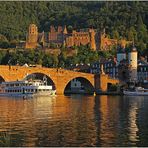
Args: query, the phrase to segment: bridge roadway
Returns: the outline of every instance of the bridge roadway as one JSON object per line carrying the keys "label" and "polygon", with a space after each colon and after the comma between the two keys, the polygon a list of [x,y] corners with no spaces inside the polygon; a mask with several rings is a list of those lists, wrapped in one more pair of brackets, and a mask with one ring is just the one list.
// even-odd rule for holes
{"label": "bridge roadway", "polygon": [[77,72],[63,69],[52,68],[38,67],[30,67],[20,66],[16,66],[0,65],[0,75],[1,81],[11,81],[22,80],[28,76],[28,75],[35,74],[41,74],[45,75],[52,80],[52,81],[55,86],[57,94],[64,94],[64,91],[66,87],[70,81],[76,78],[82,78],[84,83],[88,84],[89,83],[91,87],[92,85],[93,91],[101,90],[102,91],[106,91],[107,89],[107,83],[116,84],[120,82],[118,80],[109,78],[108,75],[104,74],[96,75],[88,73]]}

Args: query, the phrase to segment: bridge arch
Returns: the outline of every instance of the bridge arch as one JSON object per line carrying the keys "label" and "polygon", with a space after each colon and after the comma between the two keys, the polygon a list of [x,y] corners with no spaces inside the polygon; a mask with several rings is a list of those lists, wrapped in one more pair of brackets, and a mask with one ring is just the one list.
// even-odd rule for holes
{"label": "bridge arch", "polygon": [[[57,92],[57,94],[64,94],[64,91],[69,82],[74,79],[79,77],[82,78],[80,79],[85,78],[83,79],[85,83],[84,83],[87,87],[86,83],[88,79],[88,81],[92,86],[95,86],[92,88],[95,88],[95,91],[107,91],[107,83],[113,83],[111,84],[119,83],[121,82],[117,79],[113,79],[108,76],[109,75],[104,74],[100,74],[96,75],[92,74],[79,72],[62,69],[53,68],[37,67],[30,67],[20,66],[16,66],[0,65],[0,71],[1,81],[13,81],[22,80],[28,75],[35,73],[41,73],[44,75],[45,75],[51,79],[55,85]],[[82,83],[82,80],[81,81]]]}
{"label": "bridge arch", "polygon": [[28,74],[27,72],[27,76],[26,74],[23,79],[25,80],[26,79],[27,80],[32,79],[36,79],[43,80],[45,75],[47,79],[47,84],[50,85],[52,85],[54,90],[55,88],[56,90],[56,84],[52,78],[51,78],[49,74],[42,72],[33,72]]}
{"label": "bridge arch", "polygon": [[0,75],[0,83],[5,82],[5,78],[4,77]]}
{"label": "bridge arch", "polygon": [[65,87],[62,89],[64,89],[64,93],[69,93],[67,92],[75,93],[79,93],[77,92],[82,93],[93,93],[94,91],[94,86],[91,81],[84,77],[75,77],[71,79],[65,83]]}

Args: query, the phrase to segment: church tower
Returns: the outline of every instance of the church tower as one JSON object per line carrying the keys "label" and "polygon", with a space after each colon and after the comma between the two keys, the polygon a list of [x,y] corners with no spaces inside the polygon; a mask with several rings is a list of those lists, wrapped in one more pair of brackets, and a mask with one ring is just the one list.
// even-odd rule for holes
{"label": "church tower", "polygon": [[36,25],[34,24],[30,24],[29,27],[29,29],[26,40],[26,48],[36,48],[37,47],[38,37],[38,29]]}
{"label": "church tower", "polygon": [[137,57],[138,53],[136,48],[134,46],[134,44],[132,49],[128,54],[129,67],[130,79],[132,81],[137,81],[137,64],[138,66],[137,62],[138,64]]}

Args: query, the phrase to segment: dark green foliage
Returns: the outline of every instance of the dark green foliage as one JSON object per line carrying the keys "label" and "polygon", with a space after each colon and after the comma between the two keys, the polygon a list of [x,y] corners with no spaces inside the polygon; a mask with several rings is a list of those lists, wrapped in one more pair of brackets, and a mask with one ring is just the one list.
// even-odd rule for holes
{"label": "dark green foliage", "polygon": [[28,31],[28,27],[30,23],[36,23],[39,28],[40,32],[44,30],[45,32],[49,31],[51,25],[67,25],[70,32],[74,29],[93,27],[101,31],[105,27],[108,35],[112,38],[124,38],[130,40],[134,40],[137,47],[141,50],[146,50],[142,48],[147,48],[148,44],[148,34],[147,30],[148,22],[148,2],[136,1],[111,1],[107,2],[107,1],[102,2],[98,1],[88,2],[90,1],[80,2],[76,1],[74,2],[70,1],[64,2],[42,1],[10,1],[12,2],[4,1],[0,1],[0,21],[1,19],[0,28],[0,32],[3,36],[3,40],[0,39],[0,48],[6,48],[7,46],[12,47],[9,42],[5,42],[4,37],[10,41],[14,39],[17,40],[25,40],[27,31]]}
{"label": "dark green foliage", "polygon": [[0,48],[6,49],[10,47],[10,43],[7,41],[0,41]]}
{"label": "dark green foliage", "polygon": [[69,57],[67,56],[66,51],[64,48],[61,50],[61,54],[57,56],[58,55],[53,55],[49,53],[46,53],[42,50],[23,50],[19,49],[13,50],[2,50],[0,53],[0,64],[5,65],[9,64],[10,65],[15,65],[19,64],[20,65],[24,65],[25,63],[29,65],[30,64],[37,64],[42,65],[45,67],[55,67],[70,68],[71,65],[81,63],[86,64],[98,61],[99,57],[99,56],[98,52],[91,51],[87,46],[82,46],[78,47],[74,50],[77,50],[77,55],[76,55]]}

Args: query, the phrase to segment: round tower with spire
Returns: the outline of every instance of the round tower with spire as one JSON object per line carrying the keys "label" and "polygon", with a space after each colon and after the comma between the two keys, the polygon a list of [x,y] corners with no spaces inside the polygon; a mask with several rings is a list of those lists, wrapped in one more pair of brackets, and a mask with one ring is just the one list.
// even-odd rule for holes
{"label": "round tower with spire", "polygon": [[131,50],[128,54],[129,69],[130,76],[130,80],[133,81],[137,81],[137,64],[138,66],[137,61],[138,60],[137,57],[138,53],[136,47],[135,48],[134,43],[133,41],[133,46]]}

